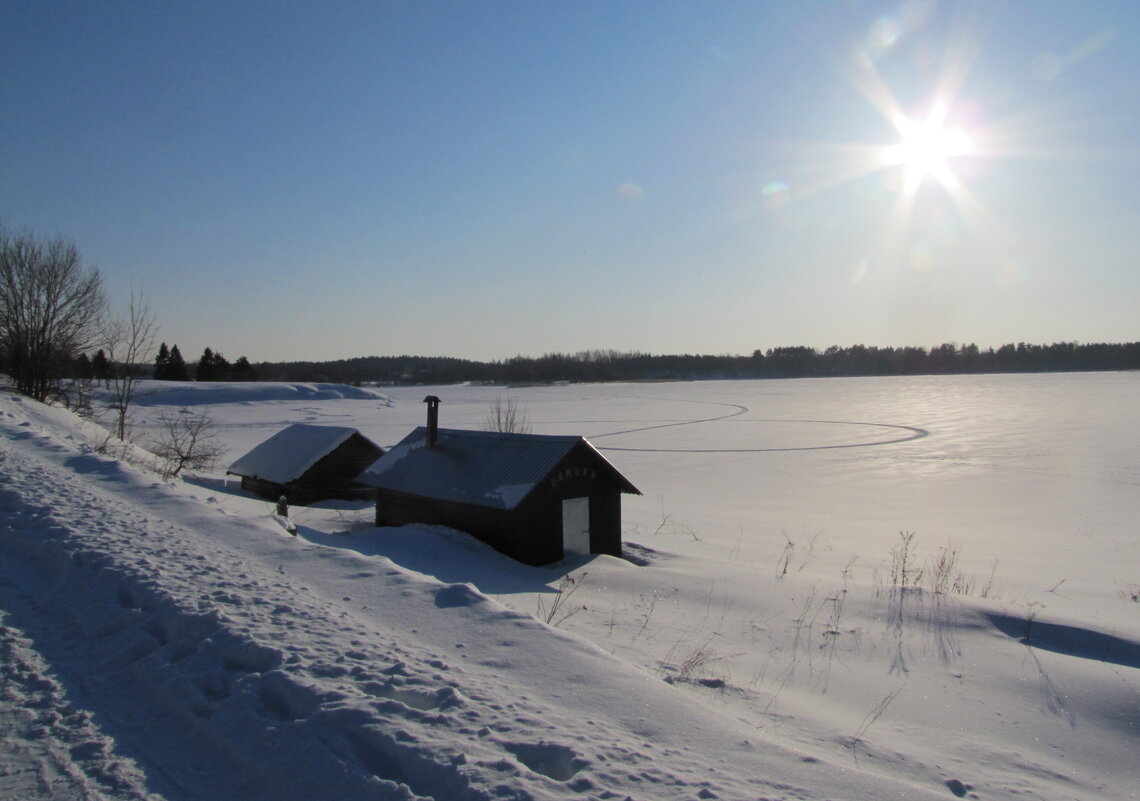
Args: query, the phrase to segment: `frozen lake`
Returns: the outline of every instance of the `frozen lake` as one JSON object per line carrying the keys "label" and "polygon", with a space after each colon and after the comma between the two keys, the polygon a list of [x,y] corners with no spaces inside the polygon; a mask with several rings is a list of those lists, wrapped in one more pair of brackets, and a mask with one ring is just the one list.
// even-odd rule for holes
{"label": "frozen lake", "polygon": [[[443,427],[479,428],[497,397],[516,400],[535,433],[584,434],[645,494],[624,499],[626,538],[651,547],[771,567],[791,539],[800,555],[812,553],[804,568],[834,575],[855,555],[859,571],[880,566],[902,530],[915,532],[917,546],[925,555],[944,545],[960,549],[960,566],[983,581],[991,574],[1009,596],[1027,597],[1056,588],[1081,608],[1140,579],[1140,373],[1061,374],[895,377],[611,384],[512,388],[457,385],[383,388],[388,400],[284,400],[214,404],[209,413],[220,422],[230,461],[290,422],[353,425],[379,444],[389,447],[425,419],[424,395],[439,395]],[[179,402],[180,393],[172,387],[145,402]],[[142,428],[160,407],[140,405],[137,420]]]}

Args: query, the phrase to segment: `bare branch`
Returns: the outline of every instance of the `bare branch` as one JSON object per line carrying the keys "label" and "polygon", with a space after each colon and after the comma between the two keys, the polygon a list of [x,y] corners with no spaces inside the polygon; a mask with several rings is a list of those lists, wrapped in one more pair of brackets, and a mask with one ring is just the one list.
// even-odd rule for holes
{"label": "bare branch", "polygon": [[498,396],[491,405],[485,418],[483,428],[487,431],[506,433],[531,433],[531,427],[526,413],[514,398]]}
{"label": "bare branch", "polygon": [[105,306],[101,274],[96,270],[84,271],[79,253],[74,243],[61,237],[43,240],[30,233],[13,235],[0,228],[0,362],[15,380],[17,390],[44,402],[58,393],[62,378],[69,372],[72,361],[94,342]]}
{"label": "bare branch", "polygon": [[158,327],[157,322],[141,291],[132,291],[126,316],[109,316],[105,318],[103,328],[103,343],[113,368],[109,384],[112,398],[111,409],[117,413],[117,435],[120,440],[126,439],[126,424],[129,410],[139,383],[143,378],[142,363],[153,349]]}
{"label": "bare branch", "polygon": [[160,429],[159,435],[151,440],[150,450],[163,461],[163,478],[177,477],[184,470],[211,470],[227,449],[218,441],[215,421],[206,412],[194,413],[184,407],[177,412],[165,411],[159,415]]}

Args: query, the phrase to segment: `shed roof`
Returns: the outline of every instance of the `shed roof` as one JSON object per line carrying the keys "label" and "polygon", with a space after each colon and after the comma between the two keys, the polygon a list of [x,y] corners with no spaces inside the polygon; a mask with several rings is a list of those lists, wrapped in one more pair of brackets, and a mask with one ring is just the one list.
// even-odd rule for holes
{"label": "shed roof", "polygon": [[640,494],[638,490],[583,437],[526,434],[447,429],[439,429],[436,448],[427,448],[427,428],[422,426],[415,429],[358,477],[358,482],[375,487],[438,499],[508,510],[513,509],[576,448],[588,448],[589,458],[595,459],[621,492]]}
{"label": "shed roof", "polygon": [[237,460],[228,467],[227,473],[283,484],[300,478],[315,464],[359,432],[355,428],[304,424],[297,423],[281,430]]}

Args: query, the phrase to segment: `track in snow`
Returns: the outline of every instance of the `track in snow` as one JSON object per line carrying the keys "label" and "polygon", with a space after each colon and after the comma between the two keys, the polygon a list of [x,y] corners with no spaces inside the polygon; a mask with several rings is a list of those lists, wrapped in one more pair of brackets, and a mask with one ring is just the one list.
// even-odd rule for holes
{"label": "track in snow", "polygon": [[[822,450],[868,447],[903,443],[928,436],[929,432],[921,428],[903,425],[867,422],[827,420],[787,419],[761,419],[752,422],[783,424],[806,424],[869,427],[893,430],[899,434],[889,438],[849,443],[784,447],[696,448],[664,448],[642,447],[602,446],[598,450],[638,452],[689,453],[753,453]],[[723,421],[748,413],[750,409],[744,405],[713,401],[700,401],[684,400],[688,402],[729,407],[737,410],[730,413],[702,418],[658,424],[592,435],[588,438],[593,440],[654,430]]]}

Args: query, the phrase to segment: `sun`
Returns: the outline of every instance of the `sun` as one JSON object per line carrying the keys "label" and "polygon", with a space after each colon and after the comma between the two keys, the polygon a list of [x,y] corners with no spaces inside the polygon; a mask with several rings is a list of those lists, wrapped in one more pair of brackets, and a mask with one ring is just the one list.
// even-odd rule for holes
{"label": "sun", "polygon": [[[980,35],[970,20],[953,28],[940,54],[935,59],[924,47],[918,76],[908,72],[901,76],[901,87],[892,86],[887,77],[887,56],[903,39],[860,41],[842,51],[844,57],[838,61],[839,74],[877,115],[858,122],[867,139],[844,141],[789,142],[787,152],[795,181],[769,180],[762,189],[764,208],[778,214],[796,199],[851,185],[861,207],[873,197],[875,210],[884,216],[870,248],[876,258],[903,258],[913,263],[920,261],[935,232],[948,237],[950,230],[968,232],[971,241],[989,243],[1010,241],[1000,221],[971,185],[998,159],[1025,155],[1022,121],[989,119],[986,98],[971,91],[969,78],[980,51]],[[920,19],[907,28],[912,34],[924,26]],[[977,189],[993,186],[984,179]]]}
{"label": "sun", "polygon": [[950,163],[953,159],[971,154],[971,138],[963,129],[946,125],[945,106],[936,106],[925,118],[919,120],[899,114],[892,121],[899,134],[900,142],[883,148],[880,155],[883,168],[900,167],[904,170],[906,190],[913,192],[927,177],[931,177],[950,190],[958,183]]}

